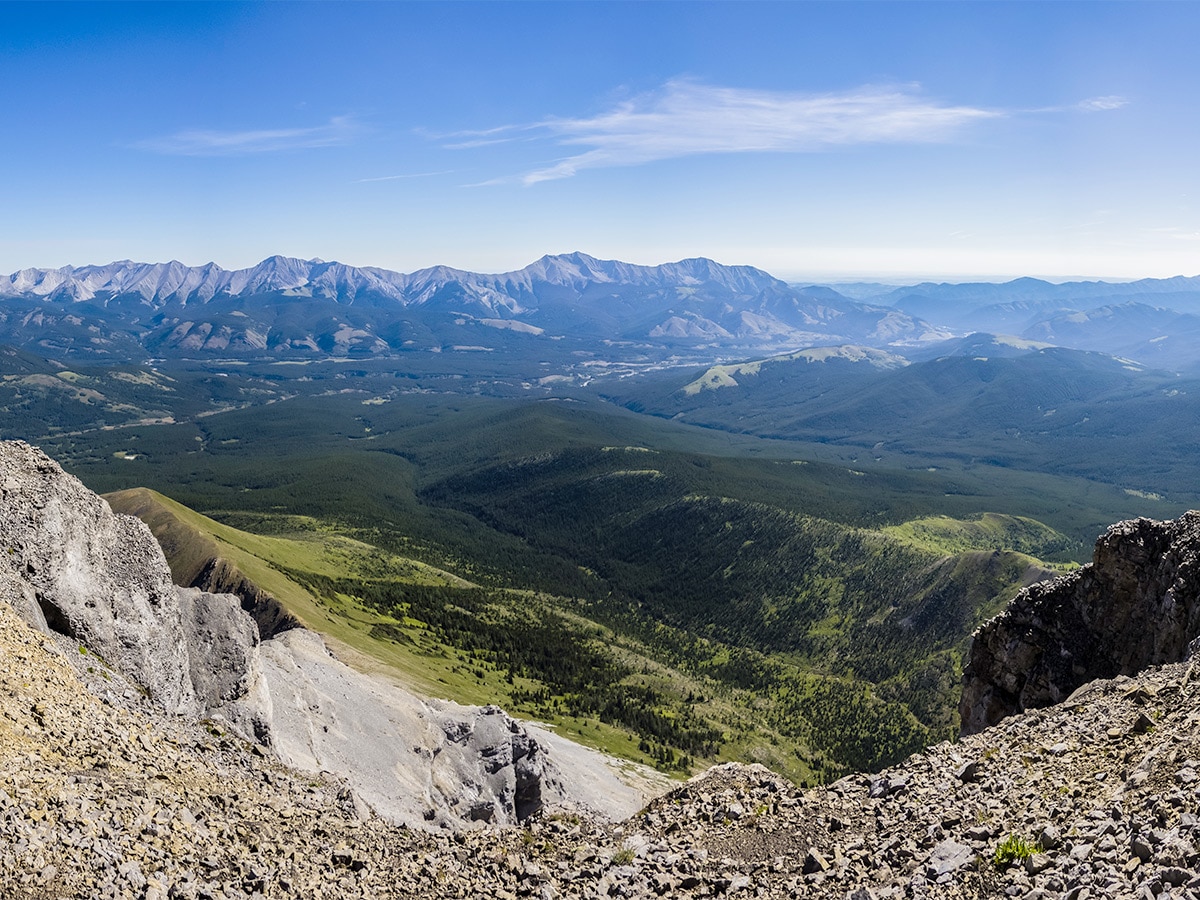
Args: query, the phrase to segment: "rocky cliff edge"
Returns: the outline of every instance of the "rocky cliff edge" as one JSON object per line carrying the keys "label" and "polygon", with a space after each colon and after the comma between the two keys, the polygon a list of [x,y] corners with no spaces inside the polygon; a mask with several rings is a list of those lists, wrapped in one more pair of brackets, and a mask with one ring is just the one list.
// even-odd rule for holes
{"label": "rocky cliff edge", "polygon": [[1016,713],[1061,702],[1093,679],[1135,674],[1147,667],[1184,660],[1200,632],[1200,512],[1192,511],[1174,521],[1130,520],[1113,525],[1096,542],[1092,563],[1053,581],[1034,585],[1020,592],[1003,612],[985,624],[975,633],[965,673],[960,712],[963,733],[976,733]]}

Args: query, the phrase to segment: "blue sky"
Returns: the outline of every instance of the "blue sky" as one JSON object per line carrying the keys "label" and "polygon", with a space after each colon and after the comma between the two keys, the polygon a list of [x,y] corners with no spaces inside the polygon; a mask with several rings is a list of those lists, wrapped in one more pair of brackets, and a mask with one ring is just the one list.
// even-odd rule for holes
{"label": "blue sky", "polygon": [[0,4],[0,98],[3,102],[4,217],[0,218],[0,271],[124,259],[246,266],[274,253],[410,271],[437,263],[493,273],[520,267],[544,254],[574,251],[648,264],[702,255],[800,280],[1049,277],[1129,278],[1200,273],[1200,3],[585,3],[271,3]]}

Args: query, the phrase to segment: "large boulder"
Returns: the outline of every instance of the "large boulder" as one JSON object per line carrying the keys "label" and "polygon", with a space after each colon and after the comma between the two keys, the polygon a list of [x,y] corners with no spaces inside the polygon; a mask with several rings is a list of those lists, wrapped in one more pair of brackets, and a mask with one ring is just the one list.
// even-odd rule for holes
{"label": "large boulder", "polygon": [[975,733],[1025,709],[1059,703],[1089,680],[1134,674],[1149,666],[1183,660],[1200,632],[1200,512],[1190,512],[1175,521],[1131,520],[1113,525],[1096,543],[1093,562],[1053,581],[1034,585],[1020,592],[1004,611],[974,633],[959,709],[963,734]]}

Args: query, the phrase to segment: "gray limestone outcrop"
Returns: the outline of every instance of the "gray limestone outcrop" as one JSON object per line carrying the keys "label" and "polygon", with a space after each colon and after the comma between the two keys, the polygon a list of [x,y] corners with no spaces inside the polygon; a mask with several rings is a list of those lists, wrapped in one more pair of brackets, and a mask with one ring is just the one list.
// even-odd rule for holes
{"label": "gray limestone outcrop", "polygon": [[976,631],[965,671],[960,710],[963,733],[975,733],[1023,710],[1050,705],[1067,699],[1077,688],[1095,679],[1134,674],[1149,666],[1180,661],[1189,654],[1189,646],[1200,634],[1200,512],[1191,511],[1175,521],[1131,520],[1112,525],[1096,544],[1092,563],[1053,581],[1034,585],[1020,592],[1003,612]]}
{"label": "gray limestone outcrop", "polygon": [[235,594],[240,598],[242,607],[253,619],[263,640],[301,624],[277,599],[247,578],[236,566],[220,555],[218,546],[212,539],[180,521],[154,493],[144,488],[133,488],[105,495],[104,499],[114,511],[137,517],[147,525],[162,549],[175,584],[196,588],[216,594]]}
{"label": "gray limestone outcrop", "polygon": [[179,612],[187,639],[190,677],[199,702],[206,715],[226,722],[233,731],[266,746],[272,743],[272,705],[259,654],[260,639],[255,623],[243,610],[237,597],[229,594],[215,594],[193,588],[176,588]]}
{"label": "gray limestone outcrop", "polygon": [[218,555],[208,559],[194,577],[184,583],[208,592],[235,595],[240,598],[242,607],[252,618],[262,639],[266,640],[289,629],[300,627],[301,623],[272,595],[257,586],[227,560]]}
{"label": "gray limestone outcrop", "polygon": [[145,689],[160,706],[170,712],[195,713],[200,709],[189,673],[187,643],[169,570],[149,529],[134,517],[115,515],[104,502],[37,449],[20,441],[0,443],[0,571],[8,585],[3,592],[19,598],[16,607],[34,627],[49,628],[79,641]]}

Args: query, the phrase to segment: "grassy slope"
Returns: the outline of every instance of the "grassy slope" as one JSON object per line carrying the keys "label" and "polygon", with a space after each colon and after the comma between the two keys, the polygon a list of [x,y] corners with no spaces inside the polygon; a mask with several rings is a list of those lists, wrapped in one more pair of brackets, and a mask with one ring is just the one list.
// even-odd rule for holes
{"label": "grassy slope", "polygon": [[[468,703],[500,702],[516,711],[554,724],[565,734],[592,746],[641,761],[650,761],[647,747],[629,729],[604,723],[595,715],[570,713],[537,672],[512,677],[503,660],[472,649],[471,640],[445,641],[422,620],[368,603],[352,593],[371,584],[464,588],[468,583],[448,573],[346,537],[307,517],[279,516],[274,524],[276,531],[292,530],[292,537],[255,535],[218,523],[160,495],[142,489],[124,494],[121,505],[141,514],[178,559],[217,552],[282,601],[306,625],[327,635],[341,656],[361,668],[390,674],[418,692]],[[708,761],[724,759],[758,760],[803,782],[827,778],[842,772],[847,748],[830,735],[844,725],[839,702],[867,703],[866,720],[852,722],[851,731],[868,727],[871,716],[884,715],[903,741],[927,732],[901,705],[872,712],[870,688],[853,678],[853,670],[812,675],[813,660],[762,654],[659,625],[640,631],[626,622],[616,629],[597,621],[605,612],[591,605],[527,592],[507,591],[487,595],[473,615],[498,625],[514,616],[553,617],[603,658],[618,660],[626,673],[617,684],[634,691],[651,690],[661,698],[653,707],[671,718],[685,712],[718,727],[726,738]],[[984,553],[945,558],[944,572],[933,572],[910,614],[937,620],[921,627],[928,636],[943,631],[941,642],[951,648],[979,615],[987,613],[1028,578],[1029,565],[1009,559],[1003,573],[988,572]],[[918,659],[905,666],[906,674],[882,686],[881,698],[919,708],[952,688],[956,650],[933,652],[934,667]],[[846,611],[813,624],[812,637],[832,655],[843,653],[853,629],[853,612]],[[921,709],[938,735],[949,725],[943,714]],[[936,595],[948,590],[953,595],[967,593],[967,607]],[[888,627],[872,629],[885,646]],[[1003,524],[996,524],[993,533],[1003,537]],[[459,595],[462,603],[480,591]]]}
{"label": "grassy slope", "polygon": [[375,624],[399,624],[344,595],[321,598],[288,573],[295,572],[333,577],[385,576],[420,585],[468,585],[463,579],[420,562],[391,555],[369,545],[330,531],[309,517],[295,517],[278,524],[295,529],[295,537],[262,536],[235,529],[208,518],[159,493],[140,488],[122,493],[139,495],[136,505],[126,496],[120,504],[147,522],[168,551],[173,570],[182,567],[199,569],[198,563],[211,552],[231,562],[258,586],[275,596],[307,627],[328,637],[332,645],[351,652],[357,664],[394,671],[408,684],[431,695],[440,695],[452,686],[454,697],[462,702],[491,703],[488,691],[481,691],[467,679],[456,678],[454,684],[447,677],[455,666],[438,664],[435,657],[425,656],[420,650],[374,639],[370,632]]}
{"label": "grassy slope", "polygon": [[1068,539],[1042,523],[1027,517],[1005,515],[994,513],[984,513],[968,520],[956,519],[946,516],[924,517],[880,529],[885,533],[914,547],[941,554],[954,554],[977,550],[1009,550],[1045,559],[1058,557],[1066,550],[1070,549]]}

